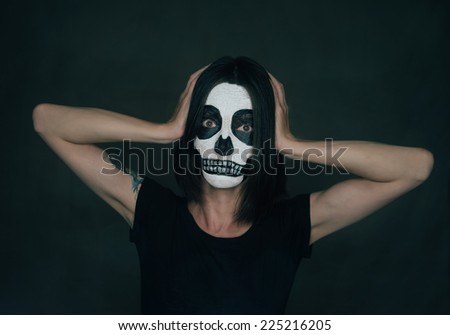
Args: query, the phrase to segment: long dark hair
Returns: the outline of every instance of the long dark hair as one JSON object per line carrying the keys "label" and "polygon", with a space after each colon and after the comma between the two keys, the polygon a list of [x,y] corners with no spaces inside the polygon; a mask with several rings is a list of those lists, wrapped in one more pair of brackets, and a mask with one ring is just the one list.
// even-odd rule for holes
{"label": "long dark hair", "polygon": [[239,206],[235,214],[235,220],[239,223],[257,223],[276,200],[285,194],[285,171],[279,155],[275,150],[275,103],[273,91],[267,71],[255,61],[246,57],[223,57],[210,64],[199,77],[194,88],[184,134],[175,148],[175,173],[178,184],[185,194],[188,201],[202,202],[202,178],[200,168],[199,152],[194,148],[194,140],[197,135],[201,125],[203,112],[206,99],[212,88],[224,82],[243,86],[249,93],[253,108],[253,145],[257,153],[248,160],[245,176],[239,196]]}

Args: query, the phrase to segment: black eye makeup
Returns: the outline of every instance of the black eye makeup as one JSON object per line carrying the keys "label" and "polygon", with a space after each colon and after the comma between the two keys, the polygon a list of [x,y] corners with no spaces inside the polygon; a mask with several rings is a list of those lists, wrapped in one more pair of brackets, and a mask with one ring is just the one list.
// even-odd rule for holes
{"label": "black eye makeup", "polygon": [[238,110],[233,116],[232,119],[232,129],[233,133],[237,138],[243,142],[248,145],[252,145],[253,141],[253,114],[252,110],[248,109]]}
{"label": "black eye makeup", "polygon": [[198,137],[200,139],[207,139],[213,136],[221,129],[222,123],[222,119],[220,115],[220,111],[213,106],[209,105],[205,105],[203,113],[202,118],[201,126],[199,130]]}

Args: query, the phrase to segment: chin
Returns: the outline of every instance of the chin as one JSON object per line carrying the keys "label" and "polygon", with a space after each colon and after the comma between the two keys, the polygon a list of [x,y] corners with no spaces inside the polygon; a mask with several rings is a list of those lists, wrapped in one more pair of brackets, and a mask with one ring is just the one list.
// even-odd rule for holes
{"label": "chin", "polygon": [[230,176],[214,174],[206,173],[208,172],[203,171],[203,176],[210,186],[220,189],[228,189],[233,188],[238,186],[242,183],[244,175],[236,176]]}

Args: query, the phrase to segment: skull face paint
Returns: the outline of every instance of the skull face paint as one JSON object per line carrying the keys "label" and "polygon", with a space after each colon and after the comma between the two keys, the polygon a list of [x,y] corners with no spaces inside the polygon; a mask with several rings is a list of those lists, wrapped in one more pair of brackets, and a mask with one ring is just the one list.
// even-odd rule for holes
{"label": "skull face paint", "polygon": [[206,100],[200,129],[193,146],[199,151],[202,158],[202,175],[211,186],[218,188],[231,188],[240,184],[243,180],[242,170],[252,152],[253,130],[253,117],[251,100],[247,91],[244,87],[235,84],[223,83],[213,87]]}

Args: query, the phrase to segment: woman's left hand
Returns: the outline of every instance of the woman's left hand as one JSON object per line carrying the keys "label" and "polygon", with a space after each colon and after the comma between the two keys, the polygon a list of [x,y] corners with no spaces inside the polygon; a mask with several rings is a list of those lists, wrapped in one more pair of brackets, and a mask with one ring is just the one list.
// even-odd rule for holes
{"label": "woman's left hand", "polygon": [[294,139],[289,127],[288,108],[285,97],[284,89],[283,84],[276,79],[273,75],[269,73],[274,93],[275,99],[275,143],[276,149],[282,153],[282,151],[289,148],[288,142]]}

